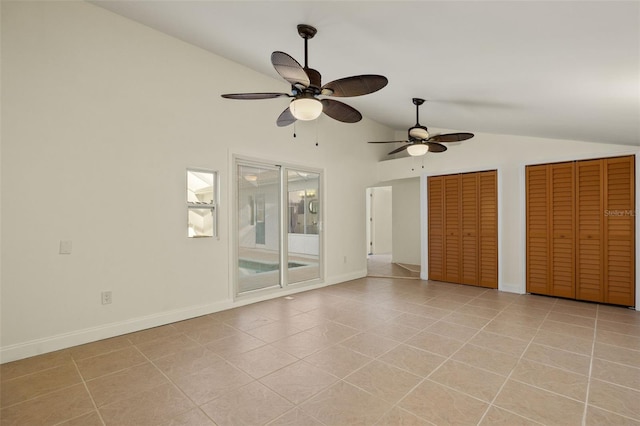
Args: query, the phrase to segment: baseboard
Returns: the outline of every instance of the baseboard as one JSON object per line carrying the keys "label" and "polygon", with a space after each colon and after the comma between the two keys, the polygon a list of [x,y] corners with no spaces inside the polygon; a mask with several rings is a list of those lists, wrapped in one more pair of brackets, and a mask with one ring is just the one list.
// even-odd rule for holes
{"label": "baseboard", "polygon": [[367,269],[365,269],[341,275],[328,278],[324,285],[332,285],[366,277],[367,275]]}
{"label": "baseboard", "polygon": [[134,332],[192,318],[227,309],[234,306],[232,301],[228,300],[212,304],[203,305],[145,316],[99,326],[56,335],[49,337],[12,345],[0,349],[0,363],[4,363],[63,349],[100,340]]}
{"label": "baseboard", "polygon": [[366,268],[365,270],[332,277],[324,282],[298,287],[293,287],[281,292],[265,294],[256,294],[256,297],[233,300],[226,300],[214,303],[180,309],[131,319],[56,335],[44,338],[37,339],[0,348],[0,364],[47,353],[126,334],[193,318],[236,307],[323,287],[361,278],[366,276]]}
{"label": "baseboard", "polygon": [[521,294],[525,294],[526,290],[524,286],[520,284],[504,283],[499,283],[498,291],[502,291],[512,293]]}

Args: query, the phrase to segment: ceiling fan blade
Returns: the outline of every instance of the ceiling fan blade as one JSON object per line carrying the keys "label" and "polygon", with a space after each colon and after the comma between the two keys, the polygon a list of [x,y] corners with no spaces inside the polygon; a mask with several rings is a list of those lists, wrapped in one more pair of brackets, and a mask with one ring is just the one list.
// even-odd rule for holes
{"label": "ceiling fan blade", "polygon": [[354,123],[360,121],[362,118],[362,116],[357,110],[350,106],[341,102],[330,99],[322,99],[321,101],[323,105],[323,112],[330,117],[336,120],[347,123]]}
{"label": "ceiling fan blade", "polygon": [[291,97],[291,95],[284,93],[276,93],[269,92],[265,93],[246,93],[230,94],[226,94],[220,95],[224,98],[230,99],[249,100],[268,99],[282,97]]}
{"label": "ceiling fan blade", "polygon": [[429,152],[437,153],[439,152],[443,152],[447,150],[446,146],[439,143],[431,142],[426,142],[429,148]]}
{"label": "ceiling fan blade", "polygon": [[392,155],[403,151],[407,149],[408,147],[412,145],[413,144],[406,144],[388,153],[388,155]]}
{"label": "ceiling fan blade", "polygon": [[406,143],[410,142],[405,140],[403,141],[371,141],[367,143],[374,143],[378,144],[385,143]]}
{"label": "ceiling fan blade", "polygon": [[293,58],[284,52],[276,51],[271,54],[271,61],[278,74],[293,85],[303,85],[306,89],[310,84],[310,79],[302,66]]}
{"label": "ceiling fan blade", "polygon": [[453,133],[449,134],[434,135],[427,140],[430,142],[455,142],[467,140],[475,135],[471,133]]}
{"label": "ceiling fan blade", "polygon": [[322,87],[321,92],[324,95],[339,97],[353,97],[372,93],[381,89],[387,85],[388,81],[386,77],[379,75],[359,75],[335,80],[326,84]]}
{"label": "ceiling fan blade", "polygon": [[277,120],[277,126],[280,127],[284,127],[289,125],[295,122],[297,120],[296,119],[292,114],[289,107],[287,107],[280,115]]}

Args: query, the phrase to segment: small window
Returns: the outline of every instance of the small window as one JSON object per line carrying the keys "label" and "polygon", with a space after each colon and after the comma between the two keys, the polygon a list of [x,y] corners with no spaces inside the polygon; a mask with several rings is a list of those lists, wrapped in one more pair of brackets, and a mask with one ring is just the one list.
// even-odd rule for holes
{"label": "small window", "polygon": [[188,238],[217,237],[217,172],[197,169],[187,169],[187,212]]}

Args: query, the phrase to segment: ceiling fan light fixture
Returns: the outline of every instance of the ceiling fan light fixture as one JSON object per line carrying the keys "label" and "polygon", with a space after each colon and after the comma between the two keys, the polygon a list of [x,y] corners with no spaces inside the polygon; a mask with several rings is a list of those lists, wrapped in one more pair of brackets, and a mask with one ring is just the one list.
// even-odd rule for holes
{"label": "ceiling fan light fixture", "polygon": [[429,149],[428,145],[424,144],[412,144],[407,148],[407,152],[408,152],[410,156],[421,156],[426,154],[429,150]]}
{"label": "ceiling fan light fixture", "polygon": [[422,126],[415,126],[409,129],[409,136],[416,139],[423,140],[428,139],[429,137],[429,133],[426,127]]}
{"label": "ceiling fan light fixture", "polygon": [[311,97],[302,97],[293,100],[290,104],[289,108],[292,114],[296,119],[304,121],[308,121],[313,120],[319,117],[322,112],[323,108],[322,103],[318,99]]}

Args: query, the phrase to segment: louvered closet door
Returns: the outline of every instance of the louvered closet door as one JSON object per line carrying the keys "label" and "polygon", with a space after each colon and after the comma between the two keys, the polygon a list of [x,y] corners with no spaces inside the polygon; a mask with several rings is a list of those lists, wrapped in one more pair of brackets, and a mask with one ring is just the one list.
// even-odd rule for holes
{"label": "louvered closet door", "polygon": [[545,165],[526,166],[526,203],[527,233],[526,242],[527,256],[526,269],[527,281],[526,285],[528,293],[549,294],[550,289],[548,285],[550,281],[549,266],[549,215],[550,201],[549,166]]}
{"label": "louvered closet door", "polygon": [[444,176],[444,280],[450,282],[461,283],[461,278],[461,205],[461,179],[459,175]]}
{"label": "louvered closet door", "polygon": [[497,171],[489,171],[487,172],[478,173],[478,203],[479,217],[478,232],[479,236],[478,243],[478,277],[477,284],[484,287],[494,288],[498,288],[498,229],[497,192]]}
{"label": "louvered closet door", "polygon": [[575,288],[574,217],[574,190],[575,186],[574,175],[574,162],[550,164],[551,199],[550,212],[550,267],[551,295],[570,298],[575,298]]}
{"label": "louvered closet door", "polygon": [[635,301],[635,272],[634,268],[635,254],[635,175],[634,171],[635,161],[634,157],[622,157],[603,160],[604,170],[604,185],[606,196],[604,202],[604,235],[606,243],[604,249],[604,262],[605,284],[603,291],[604,295],[604,302],[629,306],[633,306]]}
{"label": "louvered closet door", "polygon": [[604,233],[603,229],[604,213],[603,160],[576,161],[576,268],[576,299],[599,302],[604,301]]}
{"label": "louvered closet door", "polygon": [[461,205],[462,233],[461,237],[462,245],[462,283],[474,285],[478,283],[478,225],[479,212],[478,209],[478,173],[469,173],[461,175]]}
{"label": "louvered closet door", "polygon": [[440,176],[428,177],[428,232],[429,236],[428,247],[428,278],[431,280],[444,280],[444,255],[444,216],[443,194],[444,186],[444,178]]}

